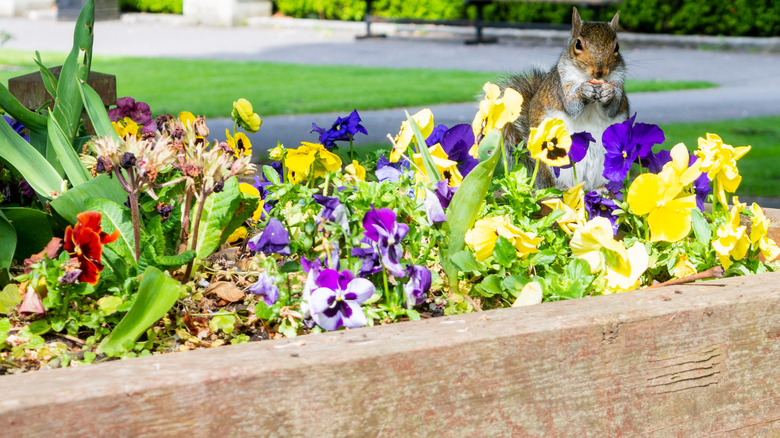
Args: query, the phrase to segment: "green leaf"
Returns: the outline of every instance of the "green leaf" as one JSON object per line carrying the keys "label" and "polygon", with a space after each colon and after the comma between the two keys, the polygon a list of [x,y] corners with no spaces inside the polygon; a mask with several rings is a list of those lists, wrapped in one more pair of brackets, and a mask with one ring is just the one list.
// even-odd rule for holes
{"label": "green leaf", "polygon": [[0,270],[8,269],[11,265],[17,244],[17,235],[15,230],[10,221],[6,218],[2,212],[0,212]]}
{"label": "green leaf", "polygon": [[[225,229],[232,220],[242,200],[241,194],[238,188],[237,178],[229,178],[225,183],[222,192],[212,194],[206,199],[201,217],[195,250],[197,254],[196,261],[204,259],[216,250],[223,240],[223,233]],[[192,248],[193,233],[191,230],[188,247]],[[198,207],[196,203],[191,214],[194,222],[195,211]]]}
{"label": "green leaf", "polygon": [[123,302],[122,298],[115,296],[104,296],[97,301],[98,307],[105,315],[110,315],[117,312],[118,308]]}
{"label": "green leaf", "polygon": [[4,343],[7,338],[8,334],[9,329],[10,331],[11,325],[10,320],[7,318],[0,318],[0,344]]}
{"label": "green leaf", "polygon": [[66,137],[61,126],[54,115],[49,117],[48,123],[49,141],[53,150],[57,156],[57,161],[62,167],[68,179],[73,186],[78,186],[92,179],[89,172],[81,161],[73,146],[74,137]]}
{"label": "green leaf", "polygon": [[53,236],[51,225],[49,221],[50,216],[44,212],[38,209],[23,207],[7,207],[0,210],[15,228],[17,239],[16,249],[14,254],[14,258],[19,261],[41,251],[46,246]]}
{"label": "green leaf", "polygon": [[529,280],[528,278],[523,276],[517,275],[513,275],[508,277],[507,277],[502,280],[502,287],[515,297],[519,295],[525,285]]}
{"label": "green leaf", "polygon": [[193,250],[187,250],[177,255],[155,255],[154,261],[157,266],[166,267],[177,268],[181,266],[186,264],[195,259],[197,253]]}
{"label": "green leaf", "polygon": [[13,96],[4,84],[0,82],[0,107],[8,113],[11,117],[20,122],[27,128],[40,134],[45,134],[47,118],[42,115],[29,110]]}
{"label": "green leaf", "polygon": [[52,193],[62,191],[63,179],[51,164],[40,153],[13,130],[8,123],[3,120],[0,124],[0,160],[8,164],[20,174],[40,196],[46,199],[52,199]]}
{"label": "green leaf", "polygon": [[697,208],[693,208],[691,211],[692,222],[692,226],[695,235],[699,243],[706,246],[709,246],[711,241],[712,235],[711,230],[707,221],[704,217],[701,211]]}
{"label": "green leaf", "polygon": [[468,250],[464,250],[457,253],[450,259],[452,264],[460,271],[465,272],[477,271],[481,271],[483,267],[476,259],[472,253]]}
{"label": "green leaf", "polygon": [[127,259],[128,263],[132,263],[135,259],[134,233],[131,215],[129,209],[114,202],[106,199],[96,198],[88,201],[86,206],[87,210],[93,210],[102,213],[101,226],[105,232],[112,233],[117,229],[120,233],[119,239],[107,245],[121,257]]}
{"label": "green leaf", "polygon": [[84,81],[78,81],[79,89],[83,103],[96,134],[100,137],[111,137],[116,141],[121,141],[111,122],[101,98],[95,90]]}
{"label": "green leaf", "polygon": [[259,205],[260,199],[259,197],[250,195],[244,193],[240,193],[240,201],[238,206],[234,211],[230,221],[223,228],[219,245],[224,244],[229,236],[238,228],[244,224],[253,214]]}
{"label": "green leaf", "polygon": [[501,278],[495,274],[491,274],[484,279],[479,285],[479,287],[483,293],[483,295],[487,297],[491,297],[495,295],[502,295],[503,292],[501,286]]}
{"label": "green leaf", "polygon": [[57,78],[54,75],[43,63],[41,59],[39,51],[35,51],[36,56],[34,60],[39,67],[41,75],[42,80],[47,91],[53,98],[56,98],[56,90],[58,82]]}
{"label": "green leaf", "polygon": [[77,221],[77,215],[82,212],[87,210],[87,203],[94,198],[101,198],[109,200],[121,205],[127,200],[127,194],[116,179],[110,178],[108,174],[103,174],[98,177],[78,186],[72,188],[54,200],[50,204],[54,211],[70,224],[75,224]]}
{"label": "green leaf", "polygon": [[231,314],[218,314],[213,316],[209,322],[209,327],[214,334],[220,330],[229,335],[234,329],[235,324],[236,320],[235,316]]}
{"label": "green leaf", "polygon": [[136,298],[128,312],[114,329],[98,346],[97,353],[105,353],[109,355],[116,355],[133,348],[132,344],[153,324],[168,312],[178,299],[181,286],[179,282],[165,274],[155,267],[148,267],[145,271]]}
{"label": "green leaf", "polygon": [[517,252],[515,246],[507,239],[502,236],[498,236],[494,247],[494,251],[493,255],[496,262],[503,266],[507,267],[517,260]]}
{"label": "green leaf", "polygon": [[[463,249],[465,245],[464,237],[467,231],[473,227],[491,184],[494,172],[500,154],[494,153],[489,159],[479,164],[467,175],[454,195],[446,214],[447,218],[444,229],[448,233],[446,249],[441,252],[442,265],[448,278],[451,293],[458,293],[458,270],[449,261],[452,257]],[[493,130],[486,135],[482,142],[491,145],[497,151],[502,145],[501,131]]]}
{"label": "green leaf", "polygon": [[279,173],[272,167],[267,165],[263,165],[262,170],[266,180],[274,184],[280,184],[280,180]]}
{"label": "green leaf", "polygon": [[407,121],[414,134],[418,150],[419,150],[426,173],[430,182],[435,183],[442,179],[441,175],[440,175],[431,155],[427,148],[425,140],[419,127],[407,111],[406,113]]}
{"label": "green leaf", "polygon": [[4,287],[2,291],[0,291],[0,314],[8,314],[10,310],[14,307],[19,305],[22,301],[17,284],[10,283]]}
{"label": "green leaf", "polygon": [[302,271],[302,266],[300,262],[298,261],[289,261],[280,267],[278,270],[279,273],[289,273],[298,272]]}

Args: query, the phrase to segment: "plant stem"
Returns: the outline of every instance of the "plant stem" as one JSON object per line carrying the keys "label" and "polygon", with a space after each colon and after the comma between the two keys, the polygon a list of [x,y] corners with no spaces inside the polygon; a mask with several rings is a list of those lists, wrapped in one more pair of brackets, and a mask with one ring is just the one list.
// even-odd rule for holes
{"label": "plant stem", "polygon": [[[199,230],[199,226],[206,200],[210,193],[205,188],[198,200],[198,205],[193,223],[193,229],[190,249],[196,250]],[[195,258],[188,263],[184,278],[184,283],[189,282],[192,272]]]}
{"label": "plant stem", "polygon": [[503,143],[503,138],[500,142],[500,147],[499,145],[503,165],[504,169],[504,176],[508,178],[509,174],[508,162],[505,147]]}
{"label": "plant stem", "polygon": [[531,178],[530,185],[532,189],[535,187],[535,183],[538,172],[540,165],[540,160],[536,160],[536,161],[533,173]]}
{"label": "plant stem", "polygon": [[391,299],[389,292],[387,275],[387,271],[385,267],[383,266],[382,270],[383,278],[383,283],[385,296],[389,306],[395,308],[394,304]]}
{"label": "plant stem", "polygon": [[350,145],[350,151],[349,155],[350,159],[350,165],[352,161],[354,161],[353,141],[353,137],[350,133],[349,137]]}
{"label": "plant stem", "polygon": [[139,210],[138,195],[137,190],[129,194],[130,206],[132,222],[133,226],[135,259],[136,263],[140,258],[140,217]]}
{"label": "plant stem", "polygon": [[193,194],[190,190],[185,188],[185,200],[182,214],[181,223],[180,244],[184,244],[185,249],[186,248],[187,238],[188,240],[190,217],[190,213],[193,195]]}

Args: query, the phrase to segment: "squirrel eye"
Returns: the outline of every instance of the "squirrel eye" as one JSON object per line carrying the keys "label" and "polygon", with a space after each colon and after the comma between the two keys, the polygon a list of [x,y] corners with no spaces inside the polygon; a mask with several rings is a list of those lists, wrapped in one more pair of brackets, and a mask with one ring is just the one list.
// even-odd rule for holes
{"label": "squirrel eye", "polygon": [[619,42],[616,42],[616,45],[614,51],[616,53],[618,53],[620,46],[619,47]]}
{"label": "squirrel eye", "polygon": [[575,42],[575,50],[578,51],[582,51],[583,49],[583,47],[581,39],[578,38]]}

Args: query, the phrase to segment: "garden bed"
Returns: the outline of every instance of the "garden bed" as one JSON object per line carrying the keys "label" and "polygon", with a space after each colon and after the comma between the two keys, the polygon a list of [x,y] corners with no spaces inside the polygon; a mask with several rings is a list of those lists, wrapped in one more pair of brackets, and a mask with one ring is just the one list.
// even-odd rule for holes
{"label": "garden bed", "polygon": [[264,342],[2,377],[0,383],[3,399],[0,410],[8,436],[74,435],[83,436],[211,436],[228,430],[231,434],[361,436],[462,435],[480,436],[567,435],[586,430],[592,436],[644,435],[681,436],[736,433],[747,436],[772,436],[780,432],[780,371],[777,366],[780,348],[780,274],[773,273],[558,302]]}

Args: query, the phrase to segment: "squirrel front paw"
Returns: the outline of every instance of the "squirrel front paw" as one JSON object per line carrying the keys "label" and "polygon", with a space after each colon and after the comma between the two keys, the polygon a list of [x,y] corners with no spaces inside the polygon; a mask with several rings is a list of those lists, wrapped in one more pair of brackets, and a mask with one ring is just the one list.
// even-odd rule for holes
{"label": "squirrel front paw", "polygon": [[602,103],[607,103],[614,99],[616,95],[616,86],[614,83],[601,81],[592,80],[581,84],[581,95],[584,100]]}

